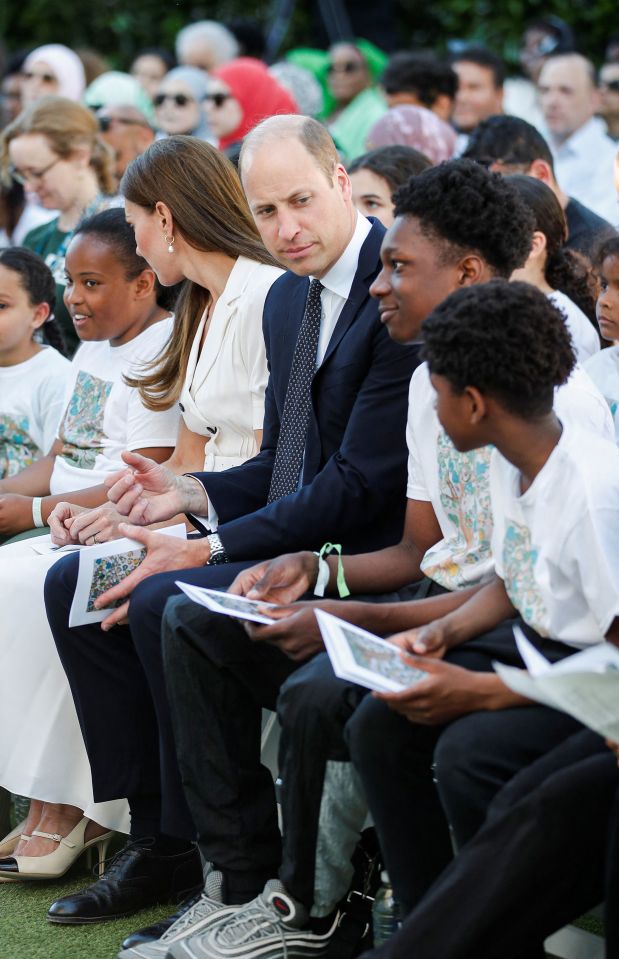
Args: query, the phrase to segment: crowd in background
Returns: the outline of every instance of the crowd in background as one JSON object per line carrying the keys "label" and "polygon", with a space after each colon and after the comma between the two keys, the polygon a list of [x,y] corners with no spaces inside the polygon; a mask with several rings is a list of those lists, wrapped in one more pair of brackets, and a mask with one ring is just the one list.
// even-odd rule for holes
{"label": "crowd in background", "polygon": [[[0,643],[0,787],[31,802],[24,818],[0,843],[0,883],[58,878],[91,846],[102,863],[115,832],[132,838],[95,884],[51,904],[49,920],[61,924],[92,923],[184,898],[179,914],[124,941],[123,959],[222,959],[360,954],[367,937],[342,950],[340,907],[351,884],[349,859],[369,810],[405,924],[371,955],[387,959],[539,959],[545,936],[607,895],[607,959],[619,957],[616,854],[619,840],[617,749],[564,714],[510,694],[493,673],[493,659],[521,667],[512,632],[514,620],[552,663],[605,640],[619,645],[619,35],[609,38],[603,65],[592,63],[566,23],[550,15],[528,23],[521,40],[519,75],[510,76],[499,51],[461,42],[451,54],[404,49],[388,55],[369,39],[339,39],[327,49],[297,48],[269,65],[261,30],[200,20],[179,31],[174,49],[144,48],[123,71],[58,42],[6,56],[0,99]],[[437,682],[426,704],[404,694],[376,697],[333,676],[308,598],[325,609],[393,641]],[[79,561],[54,549],[103,544],[128,532],[147,554],[108,595],[115,608],[104,621],[72,622]],[[180,598],[176,578],[284,605],[269,626],[242,626]],[[259,764],[261,707],[278,710],[283,828],[278,827],[272,778]],[[494,885],[489,864],[504,848],[512,855]],[[180,523],[191,535],[180,540],[154,531]],[[560,829],[546,823],[549,801]],[[577,818],[572,789],[587,814]]]}

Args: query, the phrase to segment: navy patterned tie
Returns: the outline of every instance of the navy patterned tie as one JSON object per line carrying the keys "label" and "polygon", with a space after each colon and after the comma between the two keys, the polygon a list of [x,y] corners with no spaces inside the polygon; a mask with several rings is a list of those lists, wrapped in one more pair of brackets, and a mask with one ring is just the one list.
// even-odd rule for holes
{"label": "navy patterned tie", "polygon": [[267,502],[271,503],[295,491],[298,487],[304,455],[311,405],[311,385],[315,371],[321,319],[321,292],[323,287],[319,280],[313,279],[310,283],[303,320],[299,332],[292,361],[282,417],[270,487]]}

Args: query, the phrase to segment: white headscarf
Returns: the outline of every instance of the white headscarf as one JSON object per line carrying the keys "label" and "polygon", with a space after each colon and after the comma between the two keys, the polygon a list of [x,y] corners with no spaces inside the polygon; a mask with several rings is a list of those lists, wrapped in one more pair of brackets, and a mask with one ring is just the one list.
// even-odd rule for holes
{"label": "white headscarf", "polygon": [[45,63],[57,79],[59,86],[57,95],[62,96],[74,101],[80,101],[84,93],[86,85],[85,74],[81,60],[73,50],[61,44],[48,44],[37,48],[30,53],[24,63],[23,69],[25,73],[37,62]]}

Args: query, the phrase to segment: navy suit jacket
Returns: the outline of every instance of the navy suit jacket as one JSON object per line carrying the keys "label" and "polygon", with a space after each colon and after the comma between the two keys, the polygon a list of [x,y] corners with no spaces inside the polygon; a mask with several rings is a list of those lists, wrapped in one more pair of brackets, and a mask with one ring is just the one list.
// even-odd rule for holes
{"label": "navy suit jacket", "polygon": [[241,465],[222,472],[194,474],[203,484],[219,518],[219,534],[231,561],[262,559],[301,549],[318,549],[327,541],[341,543],[345,552],[372,551],[399,541],[402,535],[406,496],[407,455],[405,434],[409,380],[418,362],[418,347],[394,344],[379,318],[376,301],[369,296],[369,287],[380,269],[379,251],[385,229],[375,221],[362,247],[350,295],[338,319],[321,366],[317,369],[312,386],[312,402],[301,488],[289,495],[266,506],[293,354],[309,288],[309,279],[288,272],[274,283],[264,304],[263,327],[270,374],[266,392],[263,442],[259,454]]}

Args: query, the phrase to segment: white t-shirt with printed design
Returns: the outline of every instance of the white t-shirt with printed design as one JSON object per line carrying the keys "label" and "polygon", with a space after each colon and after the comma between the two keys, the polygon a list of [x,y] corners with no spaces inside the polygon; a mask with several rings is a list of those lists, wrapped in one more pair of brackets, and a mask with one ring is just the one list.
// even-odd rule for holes
{"label": "white t-shirt with printed design", "polygon": [[12,366],[0,367],[0,479],[13,476],[47,453],[53,444],[64,402],[65,390],[71,368],[70,362],[54,348],[45,346],[28,360]]}
{"label": "white t-shirt with printed design", "polygon": [[178,404],[168,411],[152,412],[142,405],[137,389],[128,387],[123,380],[123,374],[136,374],[144,364],[155,358],[168,341],[174,325],[171,317],[154,324],[125,345],[112,347],[108,341],[82,343],[72,361],[72,372],[65,396],[64,410],[56,436],[63,442],[63,450],[56,458],[50,484],[50,492],[54,495],[101,484],[110,472],[125,468],[120,454],[125,450],[155,447],[175,447],[179,418]]}
{"label": "white t-shirt with printed design", "polygon": [[492,542],[496,571],[503,580],[511,602],[526,622],[541,635],[581,648],[600,642],[619,612],[619,450],[613,442],[564,423],[563,434],[544,466],[528,490],[521,494],[521,473],[495,450],[491,457],[490,480],[494,528]]}
{"label": "white t-shirt with printed design", "polygon": [[[493,575],[494,567],[491,545],[493,522],[489,484],[489,470],[492,447],[486,447],[464,453],[458,452],[440,425],[435,409],[436,395],[431,383],[428,368],[425,362],[415,370],[410,383],[407,430],[407,440],[409,453],[407,495],[409,499],[431,502],[444,537],[426,552],[421,564],[422,573],[447,589],[453,590],[485,581]],[[606,402],[590,379],[580,367],[576,367],[568,382],[555,392],[555,408],[561,420],[575,424],[609,439],[613,438],[613,424]]]}

